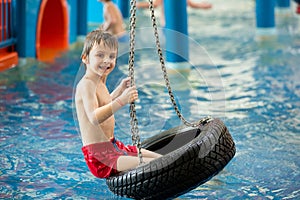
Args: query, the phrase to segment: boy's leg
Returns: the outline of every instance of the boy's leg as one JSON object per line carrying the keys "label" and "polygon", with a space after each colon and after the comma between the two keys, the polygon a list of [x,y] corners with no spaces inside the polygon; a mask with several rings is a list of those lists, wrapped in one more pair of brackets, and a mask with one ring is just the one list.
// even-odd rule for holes
{"label": "boy's leg", "polygon": [[155,152],[144,149],[141,149],[142,155],[142,156],[148,158],[146,157],[151,158],[158,158],[162,156],[161,154],[155,153]]}
{"label": "boy's leg", "polygon": [[[124,171],[135,168],[136,167],[139,165],[139,158],[134,156],[120,156],[117,161],[117,170],[120,171]],[[152,160],[156,159],[155,158],[143,157],[143,161],[147,163],[151,161]]]}

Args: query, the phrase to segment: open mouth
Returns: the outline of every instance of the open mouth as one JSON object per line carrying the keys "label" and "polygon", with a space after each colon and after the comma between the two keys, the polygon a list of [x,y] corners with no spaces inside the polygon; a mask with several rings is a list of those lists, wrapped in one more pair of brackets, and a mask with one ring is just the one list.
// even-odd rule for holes
{"label": "open mouth", "polygon": [[107,70],[111,68],[108,66],[99,66],[99,69],[104,70],[106,71]]}

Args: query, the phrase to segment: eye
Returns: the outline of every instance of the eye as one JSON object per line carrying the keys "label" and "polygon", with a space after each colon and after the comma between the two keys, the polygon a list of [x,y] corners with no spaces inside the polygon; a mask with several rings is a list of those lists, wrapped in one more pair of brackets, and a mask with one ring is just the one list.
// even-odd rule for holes
{"label": "eye", "polygon": [[111,56],[110,54],[110,59],[115,59],[116,56],[113,54]]}
{"label": "eye", "polygon": [[104,58],[104,54],[103,53],[99,53],[98,56],[98,57],[103,58]]}

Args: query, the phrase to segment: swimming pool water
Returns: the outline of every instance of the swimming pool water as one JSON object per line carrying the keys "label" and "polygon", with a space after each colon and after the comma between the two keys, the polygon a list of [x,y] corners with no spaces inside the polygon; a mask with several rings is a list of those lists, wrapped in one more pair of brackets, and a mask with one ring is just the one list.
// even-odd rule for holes
{"label": "swimming pool water", "polygon": [[[207,115],[222,118],[229,129],[236,143],[237,153],[231,162],[218,175],[189,193],[183,195],[178,199],[300,199],[300,193],[300,78],[300,47],[299,20],[294,16],[278,18],[278,37],[270,41],[255,42],[255,23],[253,1],[227,0],[229,1],[214,0],[214,10],[206,11],[189,10],[189,34],[196,46],[191,51],[192,62],[197,63],[188,75],[176,74],[170,75],[175,95],[181,110],[188,120],[196,120]],[[0,73],[0,144],[1,148],[0,163],[0,198],[7,199],[125,199],[116,196],[109,191],[104,180],[93,177],[85,164],[81,150],[81,142],[73,116],[74,108],[72,98],[74,84],[80,75],[79,70],[81,49],[76,47],[60,57],[53,63],[41,63],[30,59],[24,64]],[[152,48],[144,48],[137,51],[136,76],[140,99],[137,105],[137,111],[142,140],[161,131],[181,124],[173,109],[168,97],[156,57]],[[130,134],[128,107],[116,113],[116,137],[130,144]],[[111,90],[127,73],[127,55],[125,50],[124,55],[120,55],[117,67],[108,80]],[[140,18],[139,25],[148,23],[146,11],[138,12]],[[210,62],[202,64],[195,60],[199,54]],[[218,81],[222,84],[213,84]]]}

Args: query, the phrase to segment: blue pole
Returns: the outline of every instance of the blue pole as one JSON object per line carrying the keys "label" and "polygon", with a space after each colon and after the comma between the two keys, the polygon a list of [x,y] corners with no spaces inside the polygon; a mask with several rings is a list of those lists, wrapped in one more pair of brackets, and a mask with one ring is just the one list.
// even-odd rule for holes
{"label": "blue pole", "polygon": [[278,6],[276,7],[285,8],[289,8],[290,6],[290,0],[277,0],[276,5]]}
{"label": "blue pole", "polygon": [[78,26],[77,35],[86,35],[88,30],[88,24],[87,20],[88,16],[88,4],[86,0],[78,0],[78,18],[77,16]]}
{"label": "blue pole", "polygon": [[275,10],[274,12],[275,4],[275,0],[256,0],[256,22],[257,28],[274,28],[275,26]]}
{"label": "blue pole", "polygon": [[[292,13],[291,6],[291,0],[276,0],[276,19],[278,19],[278,23],[276,22],[278,25],[282,25],[286,23],[287,22],[283,22],[288,18],[286,17],[291,17]],[[281,22],[281,19],[283,19],[285,20]]]}
{"label": "blue pole", "polygon": [[117,4],[122,14],[123,18],[128,18],[129,16],[130,10],[129,6],[130,8],[130,4],[129,0],[117,0]]}
{"label": "blue pole", "polygon": [[165,17],[166,25],[165,23],[166,49],[166,61],[172,63],[180,62],[184,62],[188,61],[189,54],[188,35],[188,24],[187,15],[186,0],[176,0],[176,4],[173,0],[164,0],[164,7]]}
{"label": "blue pole", "polygon": [[37,11],[39,7],[40,3],[40,1],[31,1],[17,0],[16,5],[16,12],[17,10],[16,19],[17,19],[16,24],[16,39],[17,37],[16,49],[20,57],[35,57],[36,55],[36,32],[37,20],[33,20],[33,19],[37,19],[38,15]]}

